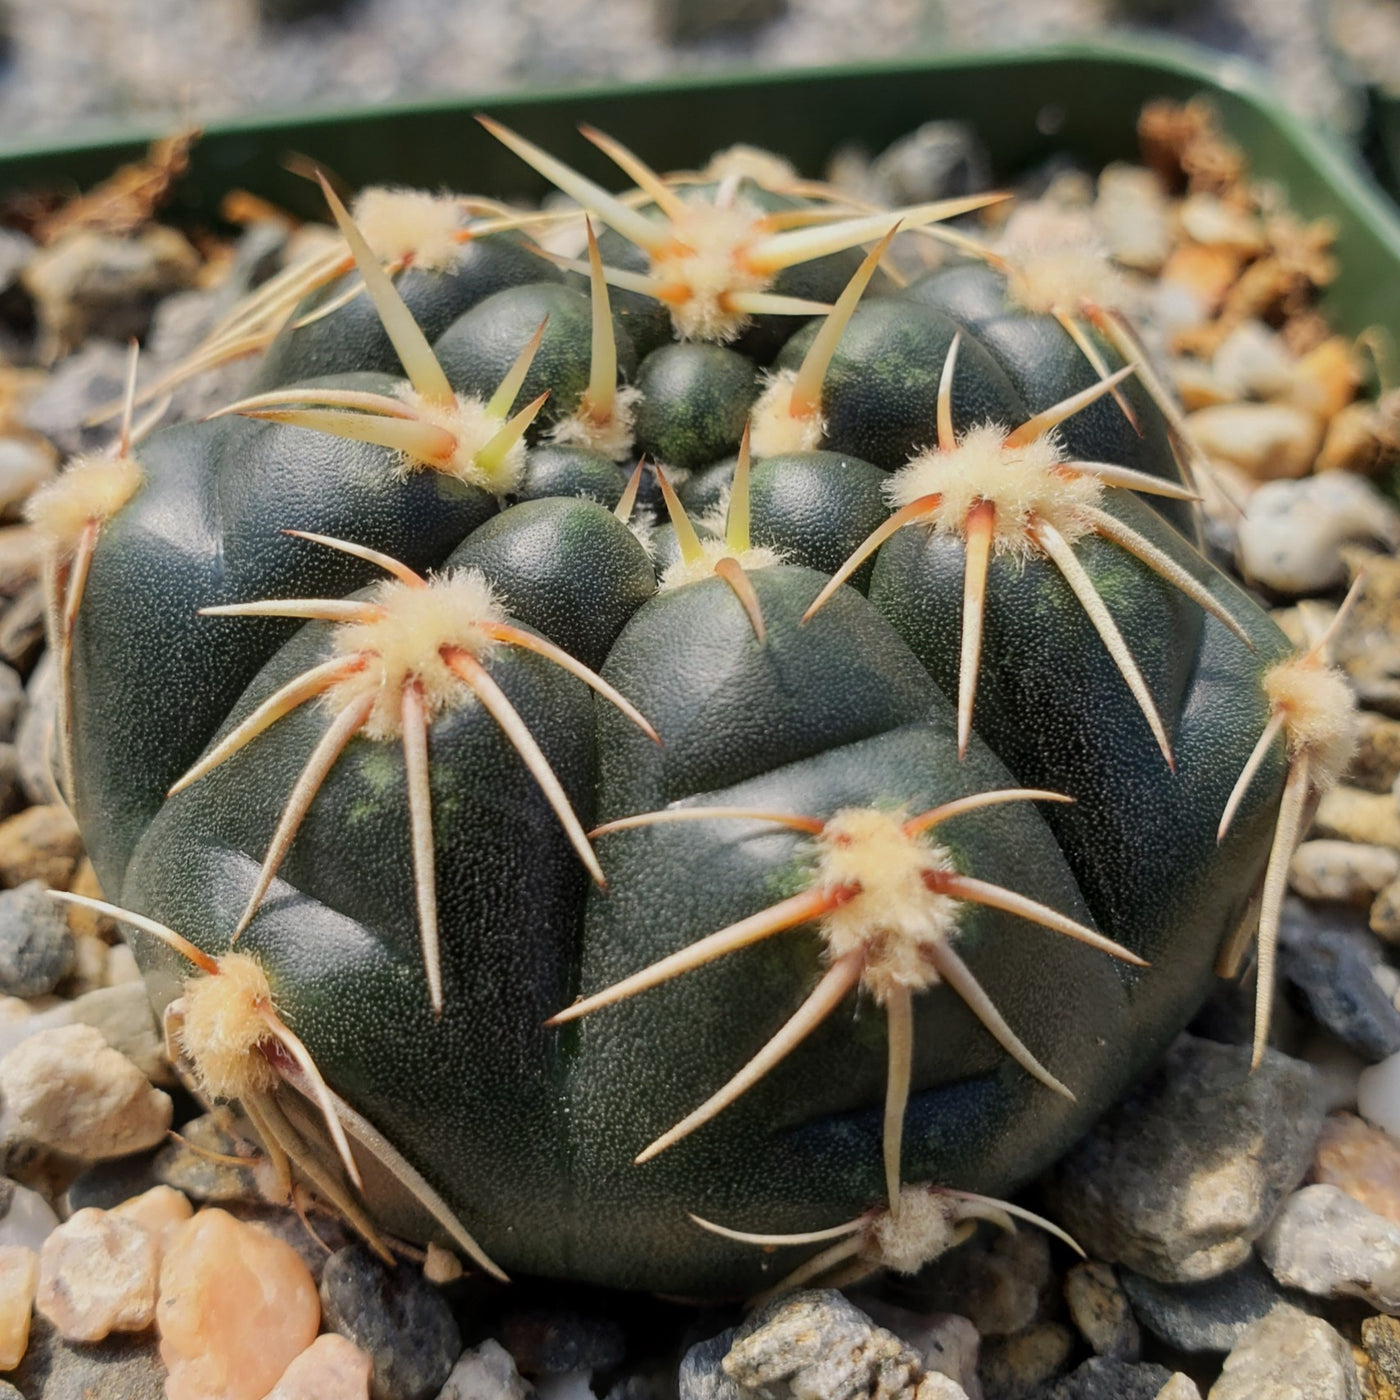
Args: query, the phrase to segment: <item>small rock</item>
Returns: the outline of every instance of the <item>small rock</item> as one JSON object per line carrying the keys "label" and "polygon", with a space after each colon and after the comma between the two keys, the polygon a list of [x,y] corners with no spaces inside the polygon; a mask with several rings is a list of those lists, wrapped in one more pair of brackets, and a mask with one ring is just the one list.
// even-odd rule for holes
{"label": "small rock", "polygon": [[[459,1357],[436,1400],[527,1400],[534,1388],[518,1374],[514,1358],[499,1342],[489,1338],[476,1347],[468,1349]],[[716,1372],[729,1344],[729,1334],[724,1334],[722,1348],[714,1347],[715,1338],[691,1348],[682,1360],[679,1381],[681,1400],[700,1400],[699,1392],[691,1387],[698,1363],[691,1361],[692,1354],[705,1347],[715,1351],[711,1365]],[[688,1364],[692,1380],[688,1382]]]}
{"label": "small rock", "polygon": [[1195,1382],[1183,1372],[1174,1372],[1166,1385],[1158,1393],[1154,1400],[1202,1400],[1201,1393]]}
{"label": "small rock", "polygon": [[37,532],[28,524],[0,525],[0,597],[13,598],[36,582],[42,569],[43,543]]}
{"label": "small rock", "polygon": [[[694,1344],[682,1356],[678,1374],[678,1400],[743,1400],[743,1391],[725,1372],[723,1364],[737,1334],[737,1329],[732,1328]],[[518,1400],[508,1382],[504,1392],[488,1392],[483,1400],[513,1400]],[[450,1393],[450,1383],[438,1400],[444,1400]],[[469,1351],[464,1354],[463,1361],[474,1354]],[[490,1370],[497,1369],[493,1359]],[[480,1374],[475,1367],[470,1374]],[[510,1367],[514,1371],[513,1358]]]}
{"label": "small rock", "polygon": [[428,1282],[441,1286],[451,1283],[462,1277],[465,1271],[461,1261],[457,1254],[430,1241],[426,1246],[423,1264],[423,1275]]}
{"label": "small rock", "polygon": [[1154,174],[1138,166],[1116,162],[1105,167],[1099,175],[1094,213],[1096,226],[1106,248],[1118,264],[1153,274],[1159,270],[1170,253],[1172,240],[1168,203]]}
{"label": "small rock", "polygon": [[164,1082],[170,1079],[170,1068],[165,1058],[163,1043],[143,983],[127,981],[117,986],[101,988],[57,1004],[6,1031],[0,1029],[0,1052],[6,1052],[25,1039],[40,1032],[71,1025],[87,1025],[98,1031],[110,1047],[129,1058],[147,1079]]}
{"label": "small rock", "polygon": [[94,1164],[79,1174],[70,1184],[63,1200],[64,1213],[70,1214],[87,1207],[94,1207],[105,1210],[117,1208],[133,1198],[138,1198],[154,1186],[153,1165],[155,1151],[147,1152]]}
{"label": "small rock", "polygon": [[[57,455],[48,441],[33,435],[0,437],[0,519],[14,520],[32,492],[54,476],[57,465]],[[0,736],[4,725],[0,722]]]}
{"label": "small rock", "polygon": [[23,416],[25,426],[49,439],[65,457],[104,446],[112,437],[111,424],[86,426],[97,410],[122,399],[129,355],[126,345],[96,338],[58,362],[41,392],[28,405]]}
{"label": "small rock", "polygon": [[[223,1207],[237,1219],[265,1232],[291,1247],[300,1257],[319,1286],[327,1262],[334,1252],[349,1245],[356,1237],[339,1217],[317,1210],[311,1219],[315,1237],[310,1233],[294,1209],[261,1201],[228,1201]],[[273,1184],[270,1169],[263,1167],[269,1187]]]}
{"label": "small rock", "polygon": [[1134,1362],[1140,1353],[1141,1337],[1128,1300],[1111,1266],[1090,1259],[1074,1265],[1065,1277],[1064,1291],[1071,1319],[1096,1354]]}
{"label": "small rock", "polygon": [[115,1331],[140,1332],[154,1322],[159,1268],[159,1248],[156,1236],[133,1219],[94,1209],[83,1209],[50,1234],[40,1254],[40,1273],[36,1307],[66,1341],[96,1342]]}
{"label": "small rock", "polygon": [[991,164],[987,151],[970,124],[956,121],[929,121],[897,140],[876,158],[871,169],[879,200],[894,207],[922,203],[970,194],[990,188]]}
{"label": "small rock", "polygon": [[1310,840],[1302,843],[1295,852],[1290,865],[1290,885],[1299,895],[1316,900],[1344,902],[1368,907],[1377,893],[1400,876],[1400,849],[1336,840]]}
{"label": "small rock", "polygon": [[165,1368],[160,1363],[153,1334],[114,1334],[96,1344],[69,1344],[43,1318],[35,1317],[27,1354],[11,1378],[29,1400],[198,1400],[193,1396],[165,1390]]}
{"label": "small rock", "polygon": [[0,1245],[0,1371],[11,1371],[19,1364],[28,1346],[32,1311],[37,1285],[39,1264],[36,1252],[22,1246]]}
{"label": "small rock", "polygon": [[1051,1276],[1049,1243],[1043,1232],[1020,1230],[1013,1234],[985,1231],[933,1263],[919,1277],[920,1298],[931,1311],[953,1312],[969,1318],[982,1337],[1019,1333],[1037,1319]]}
{"label": "small rock", "polygon": [[1280,946],[1280,973],[1301,996],[1313,1018],[1344,1043],[1373,1062],[1400,1051],[1400,1012],[1379,979],[1388,971],[1380,941],[1363,926],[1347,927],[1344,922],[1324,923],[1294,918],[1290,907],[1282,920]]}
{"label": "small rock", "polygon": [[903,1392],[912,1392],[924,1375],[920,1360],[892,1334],[875,1326],[865,1314],[834,1290],[806,1290],[769,1302],[742,1326],[722,1364],[723,1373],[742,1390],[760,1390],[767,1400],[809,1400],[817,1396],[841,1397],[845,1400],[893,1400]]}
{"label": "small rock", "polygon": [[1226,248],[1248,257],[1264,253],[1268,246],[1264,231],[1256,217],[1228,205],[1215,195],[1195,192],[1182,201],[1177,212],[1182,231],[1196,243],[1211,247]]}
{"label": "small rock", "polygon": [[61,803],[31,807],[0,823],[0,882],[13,888],[31,880],[38,880],[48,887],[66,890],[83,855],[82,838],[69,811]]}
{"label": "small rock", "polygon": [[1256,480],[1268,482],[1302,477],[1310,470],[1321,444],[1323,424],[1315,414],[1284,403],[1226,403],[1199,409],[1186,418],[1195,441],[1208,456],[1230,462]]}
{"label": "small rock", "polygon": [[1343,336],[1332,336],[1306,353],[1299,361],[1289,396],[1291,401],[1320,415],[1324,421],[1331,420],[1353,401],[1361,382],[1357,367],[1355,352],[1350,341]]}
{"label": "small rock", "polygon": [[167,1142],[156,1155],[153,1170],[156,1180],[180,1191],[196,1201],[207,1202],[259,1201],[261,1197],[256,1171],[257,1159],[250,1156],[248,1168],[241,1168],[217,1158],[248,1155],[249,1147],[232,1129],[233,1121],[228,1109],[216,1109],[211,1113],[189,1120],[181,1130],[182,1141]]}
{"label": "small rock", "polygon": [[1400,940],[1400,879],[1396,879],[1378,893],[1368,913],[1368,925],[1372,931],[1387,942],[1393,944]]}
{"label": "small rock", "polygon": [[1318,1142],[1311,1175],[1317,1183],[1335,1186],[1369,1209],[1400,1225],[1400,1144],[1387,1133],[1377,1129],[1353,1114],[1337,1113],[1327,1118]]}
{"label": "small rock", "polygon": [[1400,810],[1392,794],[1375,794],[1342,784],[1327,793],[1319,803],[1313,830],[1323,835],[1364,844],[1377,844],[1393,849],[1400,849]]}
{"label": "small rock", "polygon": [[1244,1264],[1225,1274],[1196,1284],[1164,1284],[1124,1269],[1119,1276],[1140,1323],[1162,1341],[1186,1354],[1228,1352],[1246,1330],[1283,1301],[1299,1304],[1307,1295],[1291,1294],[1281,1288],[1252,1252]]}
{"label": "small rock", "polygon": [[1234,328],[1220,344],[1212,358],[1212,370],[1215,378],[1234,399],[1274,399],[1286,395],[1292,387],[1296,370],[1295,358],[1277,333],[1258,320],[1247,320]]}
{"label": "small rock", "polygon": [[1364,1069],[1357,1080],[1357,1107],[1362,1116],[1372,1124],[1393,1136],[1400,1137],[1400,1053]]}
{"label": "small rock", "polygon": [[1171,1380],[1171,1373],[1164,1367],[1154,1364],[1137,1363],[1101,1355],[1083,1362],[1076,1370],[1061,1379],[1046,1392],[1045,1400],[1155,1400],[1164,1386]]}
{"label": "small rock", "polygon": [[1187,329],[1212,317],[1227,293],[1238,279],[1243,260],[1239,254],[1225,247],[1211,247],[1187,243],[1174,248],[1163,267],[1153,296],[1154,312],[1174,332]]}
{"label": "small rock", "polygon": [[21,1246],[31,1249],[37,1254],[46,1238],[60,1224],[53,1210],[39,1193],[0,1176],[0,1246]]}
{"label": "small rock", "polygon": [[613,1321],[561,1309],[535,1309],[508,1314],[503,1323],[502,1339],[524,1375],[536,1377],[579,1371],[608,1370],[620,1364],[625,1354],[625,1336],[620,1325]]}
{"label": "small rock", "polygon": [[137,1152],[160,1141],[170,1126],[172,1107],[169,1097],[152,1086],[129,1059],[109,1047],[99,1032],[85,1025],[70,1025],[42,1031],[25,1039],[0,1060],[0,1088],[7,1115],[20,1135],[65,1154],[93,1161]]}
{"label": "small rock", "polygon": [[129,1220],[137,1224],[151,1235],[162,1253],[173,1241],[181,1226],[193,1216],[193,1209],[187,1198],[181,1193],[165,1185],[158,1185],[117,1205],[111,1212],[113,1217]]}
{"label": "small rock", "polygon": [[292,1361],[277,1384],[266,1396],[266,1400],[367,1400],[370,1393],[371,1360],[352,1343],[335,1332],[318,1336],[309,1348]]}
{"label": "small rock", "polygon": [[991,1339],[983,1349],[979,1366],[981,1384],[990,1400],[1027,1400],[1041,1396],[1046,1386],[1064,1370],[1074,1346],[1073,1332],[1058,1323],[1040,1323],[1011,1336]]}
{"label": "small rock", "polygon": [[1181,1036],[1157,1071],[1093,1130],[1056,1168],[1046,1184],[1053,1215],[1096,1257],[1167,1282],[1192,1282],[1222,1273],[1242,1262],[1283,1198],[1303,1177],[1323,1115],[1313,1100],[1313,1074],[1306,1065],[1271,1050],[1251,1073],[1249,1049]]}
{"label": "small rock", "polygon": [[313,1280],[296,1253],[281,1242],[213,1207],[202,1211],[182,1227],[162,1262],[157,1312],[161,1357],[169,1370],[166,1400],[203,1400],[212,1394],[223,1400],[262,1400],[294,1359],[314,1342],[322,1314]]}
{"label": "small rock", "polygon": [[336,1252],[326,1263],[320,1289],[326,1324],[358,1345],[373,1360],[372,1400],[428,1400],[438,1394],[462,1349],[461,1336],[451,1311],[440,1292],[427,1283],[418,1271],[403,1264],[390,1269],[363,1245],[355,1244]]}
{"label": "small rock", "polygon": [[1393,1393],[1400,1389],[1400,1321],[1385,1314],[1365,1319],[1361,1325],[1362,1344],[1372,1371]]}
{"label": "small rock", "polygon": [[1259,1253],[1278,1281],[1320,1297],[1356,1296],[1389,1313],[1400,1311],[1400,1225],[1374,1213],[1335,1186],[1320,1184],[1307,1187],[1291,1196],[1258,1243]]}
{"label": "small rock", "polygon": [[[1237,561],[1245,577],[1278,593],[1292,596],[1321,593],[1344,582],[1347,574],[1341,547],[1355,540],[1378,540],[1394,548],[1400,545],[1400,513],[1365,479],[1342,471],[1295,481],[1270,481],[1251,495],[1238,531]],[[1223,408],[1202,410],[1203,413],[1221,413]],[[1264,407],[1285,411],[1283,406],[1245,406]]]}
{"label": "small rock", "polygon": [[895,1334],[920,1356],[927,1371],[948,1376],[967,1392],[976,1389],[980,1339],[977,1329],[967,1317],[951,1313],[914,1311],[894,1305],[876,1297],[861,1297],[859,1306],[878,1324]]}
{"label": "small rock", "polygon": [[36,582],[23,589],[0,614],[0,659],[23,674],[27,674],[37,660],[45,639],[45,598],[42,586]]}
{"label": "small rock", "polygon": [[17,746],[11,743],[0,742],[0,819],[10,816],[22,809],[27,803]]}
{"label": "small rock", "polygon": [[1283,1302],[1245,1332],[1225,1360],[1221,1376],[1212,1387],[1207,1400],[1361,1400],[1357,1370],[1347,1342],[1325,1322]]}
{"label": "small rock", "polygon": [[15,744],[23,789],[30,802],[36,804],[54,804],[62,801],[56,778],[57,671],[52,654],[46,653],[34,669],[26,688],[26,706],[16,733]]}
{"label": "small rock", "polygon": [[0,892],[0,992],[21,997],[33,997],[47,994],[73,970],[75,957],[75,945],[62,910],[58,904],[47,896],[45,886],[36,880]]}
{"label": "small rock", "polygon": [[123,236],[87,229],[71,231],[35,253],[26,266],[21,281],[34,300],[50,359],[56,350],[70,349],[95,336],[119,342],[146,334],[157,297],[192,283],[199,269],[199,256],[181,233],[168,226],[151,222],[134,234]]}

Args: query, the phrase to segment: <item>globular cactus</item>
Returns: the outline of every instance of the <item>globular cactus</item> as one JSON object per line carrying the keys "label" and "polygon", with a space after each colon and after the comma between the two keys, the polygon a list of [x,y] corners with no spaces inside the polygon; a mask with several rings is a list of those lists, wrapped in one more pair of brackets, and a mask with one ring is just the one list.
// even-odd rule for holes
{"label": "globular cactus", "polygon": [[[1192,517],[1159,387],[1093,279],[1008,264],[934,222],[970,203],[871,214],[756,165],[667,181],[594,132],[639,188],[614,197],[509,131],[492,130],[608,227],[578,263],[537,252],[526,220],[490,206],[385,191],[361,200],[364,234],[328,191],[346,247],[264,289],[214,336],[190,368],[270,340],[247,396],[211,420],[123,436],[112,456],[74,467],[34,503],[46,539],[68,782],[100,880],[124,919],[179,1058],[208,1097],[238,1100],[286,1179],[300,1172],[380,1248],[393,1233],[452,1241],[484,1267],[696,1295],[736,1293],[775,1279],[917,1266],[980,1216],[1011,1224],[997,1200],[1053,1159],[1156,1058],[1208,992],[1221,946],[1237,947],[1262,880],[1267,966],[1286,861],[1311,799],[1347,761],[1350,703],[1319,649],[1297,659],[1268,616],[1192,548]],[[968,256],[909,287],[880,271],[893,231],[921,226]]]}

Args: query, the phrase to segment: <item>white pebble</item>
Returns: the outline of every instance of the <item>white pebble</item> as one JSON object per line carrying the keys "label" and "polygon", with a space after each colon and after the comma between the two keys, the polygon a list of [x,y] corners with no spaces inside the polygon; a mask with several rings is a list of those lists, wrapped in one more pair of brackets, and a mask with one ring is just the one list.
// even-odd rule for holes
{"label": "white pebble", "polygon": [[160,1254],[157,1236],[133,1219],[90,1207],[81,1209],[49,1236],[40,1253],[40,1268],[36,1307],[66,1341],[98,1342],[114,1331],[137,1332],[149,1327],[155,1319]]}

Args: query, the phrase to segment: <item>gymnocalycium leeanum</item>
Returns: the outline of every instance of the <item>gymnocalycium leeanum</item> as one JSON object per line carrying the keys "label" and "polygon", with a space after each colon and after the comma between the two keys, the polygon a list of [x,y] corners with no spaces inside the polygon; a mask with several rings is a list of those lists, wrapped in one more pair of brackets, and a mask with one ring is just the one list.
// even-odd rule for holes
{"label": "gymnocalycium leeanum", "polygon": [[[218,328],[182,372],[256,352],[247,395],[210,419],[147,431],[130,412],[113,450],[76,462],[35,500],[61,684],[61,769],[100,879],[136,950],[177,1058],[206,1097],[236,1101],[283,1177],[299,1176],[383,1251],[399,1237],[448,1243],[494,1274],[536,1273],[699,1297],[922,1264],[983,1217],[1009,1228],[1015,1211],[998,1200],[1057,1156],[1155,1059],[1209,991],[1219,953],[1258,908],[1262,1051],[1284,872],[1311,802],[1348,761],[1352,705],[1321,644],[1298,656],[1263,611],[1197,553],[1181,423],[1093,269],[1011,264],[938,223],[982,199],[872,212],[748,152],[667,179],[592,130],[636,188],[615,196],[504,127],[486,125],[584,208],[576,260],[534,242],[549,222],[482,201],[373,189],[348,213],[327,189],[343,243],[264,286]],[[892,237],[944,238],[959,259],[907,286],[883,269]]]}

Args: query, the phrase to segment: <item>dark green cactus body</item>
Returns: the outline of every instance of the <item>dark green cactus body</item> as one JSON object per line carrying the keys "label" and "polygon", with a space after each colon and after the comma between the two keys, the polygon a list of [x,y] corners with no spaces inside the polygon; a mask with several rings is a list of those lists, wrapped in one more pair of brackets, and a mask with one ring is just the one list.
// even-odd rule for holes
{"label": "dark green cactus body", "polygon": [[[1009,1057],[945,981],[915,996],[913,1080],[903,1147],[903,1177],[995,1193],[1012,1190],[1069,1145],[1163,1048],[1207,992],[1220,940],[1237,924],[1264,864],[1283,768],[1266,765],[1226,843],[1214,841],[1221,810],[1266,718],[1259,677],[1285,647],[1280,633],[1165,521],[1120,489],[1104,505],[1206,585],[1254,639],[1253,651],[1135,558],[1092,533],[1072,545],[1138,659],[1172,742],[1174,773],[1084,611],[1046,559],[993,555],[973,743],[959,760],[955,731],[964,553],[958,537],[913,522],[805,622],[829,575],[887,517],[889,476],[937,438],[937,383],[956,329],[964,331],[951,400],[958,433],[992,418],[1008,431],[1093,374],[1039,363],[1045,326],[1020,341],[965,314],[895,297],[868,299],[851,322],[823,387],[823,446],[754,463],[752,538],[786,559],[749,570],[765,635],[722,577],[656,589],[659,563],[609,511],[624,472],[583,449],[533,447],[512,504],[387,452],[298,428],[224,420],[160,432],[138,449],[146,485],[102,533],[78,625],[74,666],[79,811],[108,894],[223,954],[295,779],[333,719],[322,702],[302,704],[175,798],[161,795],[202,750],[334,648],[331,623],[194,616],[197,608],[240,600],[355,596],[379,576],[371,564],[278,533],[290,527],[370,545],[423,571],[479,569],[513,619],[595,669],[656,727],[659,745],[571,673],[516,645],[492,649],[481,662],[529,729],[584,826],[681,804],[827,817],[847,808],[918,813],[963,794],[1039,786],[1073,797],[1073,806],[1010,804],[959,816],[936,830],[953,868],[1040,902],[1148,959],[1143,971],[991,906],[960,904],[954,944],[1010,1027],[1077,1100],[1057,1096]],[[775,1257],[698,1230],[687,1211],[751,1232],[812,1231],[879,1203],[887,1017],[868,995],[854,995],[756,1086],[689,1137],[642,1166],[631,1159],[734,1075],[794,1012],[824,971],[823,943],[812,923],[796,926],[558,1029],[544,1022],[572,1002],[812,885],[819,857],[812,838],[775,824],[727,817],[617,831],[595,840],[608,888],[594,887],[549,802],[485,705],[468,695],[437,714],[428,736],[445,1006],[433,1016],[420,951],[404,757],[395,741],[356,736],[329,772],[240,948],[266,967],[278,1005],[334,1089],[408,1157],[503,1267],[682,1294],[739,1294],[800,1254]],[[644,400],[646,432],[666,461],[717,472],[709,502],[720,500],[748,402],[732,387],[723,403],[700,388]],[[487,365],[469,386],[485,394],[538,321],[534,309],[576,294],[551,281],[482,300],[433,337]],[[1173,476],[1161,425],[1126,445],[1111,399],[1074,452]],[[549,358],[539,385],[576,399],[587,324],[573,320],[571,360]],[[133,942],[161,1002],[189,971],[150,937]],[[641,365],[720,358],[753,386],[758,370],[738,350],[669,346]],[[369,1203],[392,1227],[414,1230],[384,1176],[369,1172]],[[510,345],[492,348],[492,305],[512,307]],[[780,362],[796,364],[812,332],[800,330]]]}

